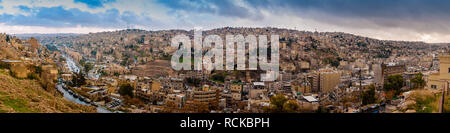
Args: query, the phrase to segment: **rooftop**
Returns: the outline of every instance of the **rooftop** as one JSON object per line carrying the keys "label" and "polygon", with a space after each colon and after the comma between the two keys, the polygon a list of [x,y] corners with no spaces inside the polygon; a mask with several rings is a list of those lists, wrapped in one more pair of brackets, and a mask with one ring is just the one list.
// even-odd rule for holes
{"label": "rooftop", "polygon": [[264,86],[265,85],[264,82],[254,82],[253,85],[258,86]]}
{"label": "rooftop", "polygon": [[303,98],[305,99],[309,102],[318,102],[318,100],[312,96],[304,96]]}
{"label": "rooftop", "polygon": [[19,60],[12,60],[4,59],[6,60],[1,60],[2,62],[9,63],[19,63],[23,61]]}

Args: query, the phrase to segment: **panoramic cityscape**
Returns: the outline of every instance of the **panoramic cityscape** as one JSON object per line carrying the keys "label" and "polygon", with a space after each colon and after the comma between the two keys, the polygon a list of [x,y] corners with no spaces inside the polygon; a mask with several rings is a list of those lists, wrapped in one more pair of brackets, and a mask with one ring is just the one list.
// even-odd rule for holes
{"label": "panoramic cityscape", "polygon": [[409,2],[409,0],[388,1],[306,0],[302,1],[248,0],[203,1],[199,0],[162,1],[158,0],[143,1],[137,0],[92,0],[30,1],[0,0],[0,113],[446,113],[450,112],[450,38],[449,27],[444,24],[450,22],[450,12],[446,7],[450,2],[433,0]]}

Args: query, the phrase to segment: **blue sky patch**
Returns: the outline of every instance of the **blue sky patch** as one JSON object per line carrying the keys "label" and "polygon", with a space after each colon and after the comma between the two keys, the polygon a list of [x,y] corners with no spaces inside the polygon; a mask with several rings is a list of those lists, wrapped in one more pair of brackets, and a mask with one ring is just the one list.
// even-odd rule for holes
{"label": "blue sky patch", "polygon": [[106,3],[115,2],[115,0],[74,0],[75,3],[82,3],[86,4],[89,8],[97,8],[104,7],[105,2]]}

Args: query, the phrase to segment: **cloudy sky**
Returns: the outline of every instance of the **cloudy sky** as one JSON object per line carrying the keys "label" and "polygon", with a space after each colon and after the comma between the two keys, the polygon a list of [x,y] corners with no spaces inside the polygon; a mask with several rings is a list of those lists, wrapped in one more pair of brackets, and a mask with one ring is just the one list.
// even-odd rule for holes
{"label": "cloudy sky", "polygon": [[175,29],[192,29],[197,26],[206,29],[228,26],[237,27],[276,27],[310,31],[339,31],[381,39],[392,40],[422,41],[434,43],[443,42],[450,42],[450,0],[445,0],[0,0],[0,32],[11,34],[32,33],[84,33],[106,31],[111,31],[128,28],[136,28],[150,30]]}

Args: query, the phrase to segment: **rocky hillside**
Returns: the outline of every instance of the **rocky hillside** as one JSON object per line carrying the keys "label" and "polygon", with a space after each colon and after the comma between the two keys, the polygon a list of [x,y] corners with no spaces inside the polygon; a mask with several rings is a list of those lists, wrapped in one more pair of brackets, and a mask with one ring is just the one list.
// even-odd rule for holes
{"label": "rocky hillside", "polygon": [[34,80],[22,79],[24,80],[14,78],[9,75],[9,70],[5,69],[0,69],[0,113],[92,113],[96,112],[95,108],[74,103],[71,102],[65,99],[61,96],[57,96],[44,90],[41,86],[38,81]]}

